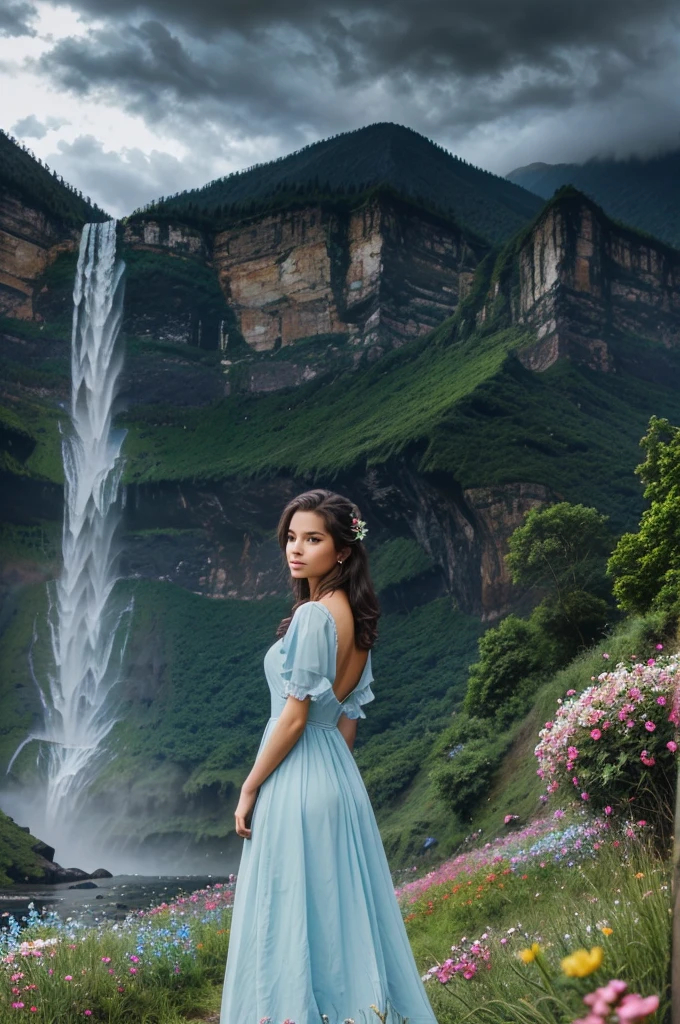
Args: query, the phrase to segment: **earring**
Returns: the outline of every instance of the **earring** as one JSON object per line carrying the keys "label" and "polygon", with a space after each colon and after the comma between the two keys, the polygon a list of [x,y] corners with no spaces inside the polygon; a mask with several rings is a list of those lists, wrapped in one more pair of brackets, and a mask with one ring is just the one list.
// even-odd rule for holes
{"label": "earring", "polygon": [[337,560],[339,564],[343,564],[342,563],[343,560],[339,559],[340,560]]}

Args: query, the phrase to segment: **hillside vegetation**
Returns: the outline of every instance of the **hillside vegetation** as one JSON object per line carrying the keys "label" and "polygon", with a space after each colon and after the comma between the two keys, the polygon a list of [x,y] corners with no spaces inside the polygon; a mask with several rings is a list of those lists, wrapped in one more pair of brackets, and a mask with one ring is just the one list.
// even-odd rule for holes
{"label": "hillside vegetation", "polygon": [[35,157],[4,131],[0,128],[0,186],[18,195],[29,205],[66,226],[81,228],[85,222],[105,220],[109,216],[81,192],[68,184],[60,175]]}
{"label": "hillside vegetation", "polygon": [[633,157],[626,160],[593,159],[583,164],[565,163],[556,164],[536,163],[515,169],[506,176],[509,180],[546,199],[562,186],[571,184],[589,196],[605,210],[608,215],[654,236],[680,250],[680,191],[677,186],[680,175],[680,149],[669,153],[649,159]]}
{"label": "hillside vegetation", "polygon": [[199,188],[162,197],[133,213],[130,218],[172,219],[218,230],[240,218],[293,207],[301,202],[361,199],[366,192],[377,186],[390,186],[397,194],[419,201],[486,239],[497,242],[505,239],[535,215],[542,205],[538,197],[498,176],[469,164],[413,130],[390,122],[381,122],[313,143],[291,154],[217,179]]}

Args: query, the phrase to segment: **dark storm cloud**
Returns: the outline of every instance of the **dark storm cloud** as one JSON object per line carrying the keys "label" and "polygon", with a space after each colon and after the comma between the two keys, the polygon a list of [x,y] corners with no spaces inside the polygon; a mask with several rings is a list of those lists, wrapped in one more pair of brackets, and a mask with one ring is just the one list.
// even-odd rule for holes
{"label": "dark storm cloud", "polygon": [[36,34],[31,22],[37,14],[34,6],[24,0],[3,0],[0,4],[0,36],[16,37],[21,36],[32,36]]}
{"label": "dark storm cloud", "polygon": [[75,0],[72,5],[84,14],[111,20],[127,20],[133,15],[176,25],[197,38],[214,39],[215,33],[230,32],[255,42],[263,30],[286,25],[335,52],[339,67],[354,75],[362,62],[365,70],[378,75],[406,69],[424,75],[453,71],[464,75],[495,74],[519,65],[541,66],[559,73],[568,70],[562,50],[592,46],[620,53],[634,63],[644,58],[650,28],[664,18],[678,23],[678,0],[477,0],[376,0],[373,4],[358,0],[344,0],[339,4],[320,5],[316,0],[241,0],[229,3],[201,0]]}
{"label": "dark storm cloud", "polygon": [[[676,60],[680,16],[676,0],[573,0],[569,3],[523,0],[398,0],[372,7],[355,0],[325,11],[307,0],[284,4],[267,0],[225,5],[206,0],[188,3],[175,0],[74,0],[82,13],[107,19],[84,36],[61,39],[39,61],[54,83],[83,95],[101,92],[118,95],[126,108],[154,122],[183,115],[195,116],[197,105],[207,101],[203,114],[237,130],[295,130],[305,120],[312,131],[319,127],[317,106],[325,95],[327,132],[337,129],[343,98],[332,90],[355,91],[381,81],[395,94],[415,96],[419,90],[433,90],[429,121],[434,126],[463,127],[540,109],[562,109],[588,99],[602,100],[615,93],[623,82]],[[120,21],[141,12],[162,14],[136,23]]]}
{"label": "dark storm cloud", "polygon": [[[284,155],[312,141],[378,121],[403,123],[469,158],[471,145],[481,147],[483,165],[499,173],[531,160],[583,160],[591,156],[651,152],[676,146],[680,99],[680,7],[675,0],[385,0],[347,0],[336,6],[313,0],[191,0],[69,0],[84,20],[86,31],[55,40],[39,59],[26,61],[53,86],[87,98],[88,104],[114,104],[144,120],[159,136],[179,141],[189,156],[164,163],[159,153],[146,164],[139,151],[122,158],[101,149],[93,156],[105,177],[109,172],[108,194],[125,197],[128,209],[143,197],[197,185],[225,171]],[[75,154],[64,148],[58,165],[66,177],[65,161]]]}

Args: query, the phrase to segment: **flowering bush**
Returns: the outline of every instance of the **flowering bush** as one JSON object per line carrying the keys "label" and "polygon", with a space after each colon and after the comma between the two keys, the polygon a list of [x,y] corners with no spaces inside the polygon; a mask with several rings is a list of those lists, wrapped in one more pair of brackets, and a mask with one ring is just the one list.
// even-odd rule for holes
{"label": "flowering bush", "polygon": [[595,809],[631,809],[630,802],[634,799],[637,816],[644,813],[652,825],[668,836],[672,823],[672,810],[675,781],[675,761],[680,723],[680,655],[649,658],[645,664],[619,662],[614,670],[592,678],[593,684],[578,694],[571,690],[560,704],[553,721],[546,722],[534,751],[539,763],[537,774],[548,782],[546,789],[549,796],[562,788],[561,803],[571,793],[577,801],[587,802]]}

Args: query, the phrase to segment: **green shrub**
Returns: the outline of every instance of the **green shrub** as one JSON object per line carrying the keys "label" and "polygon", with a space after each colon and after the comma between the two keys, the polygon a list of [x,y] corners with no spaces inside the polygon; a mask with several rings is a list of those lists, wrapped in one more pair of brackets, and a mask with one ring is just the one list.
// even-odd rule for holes
{"label": "green shrub", "polygon": [[463,705],[464,710],[481,718],[489,717],[515,693],[521,681],[537,669],[541,663],[542,645],[539,641],[539,634],[532,622],[510,614],[498,626],[490,629],[479,639],[478,646],[481,657],[479,661],[471,665],[467,691]]}
{"label": "green shrub", "polygon": [[490,743],[488,739],[474,739],[464,744],[463,749],[439,763],[429,772],[429,777],[433,784],[438,795],[450,809],[462,816],[470,816],[475,806],[489,790],[493,777],[499,766],[501,758],[508,748],[510,742],[506,734]]}

